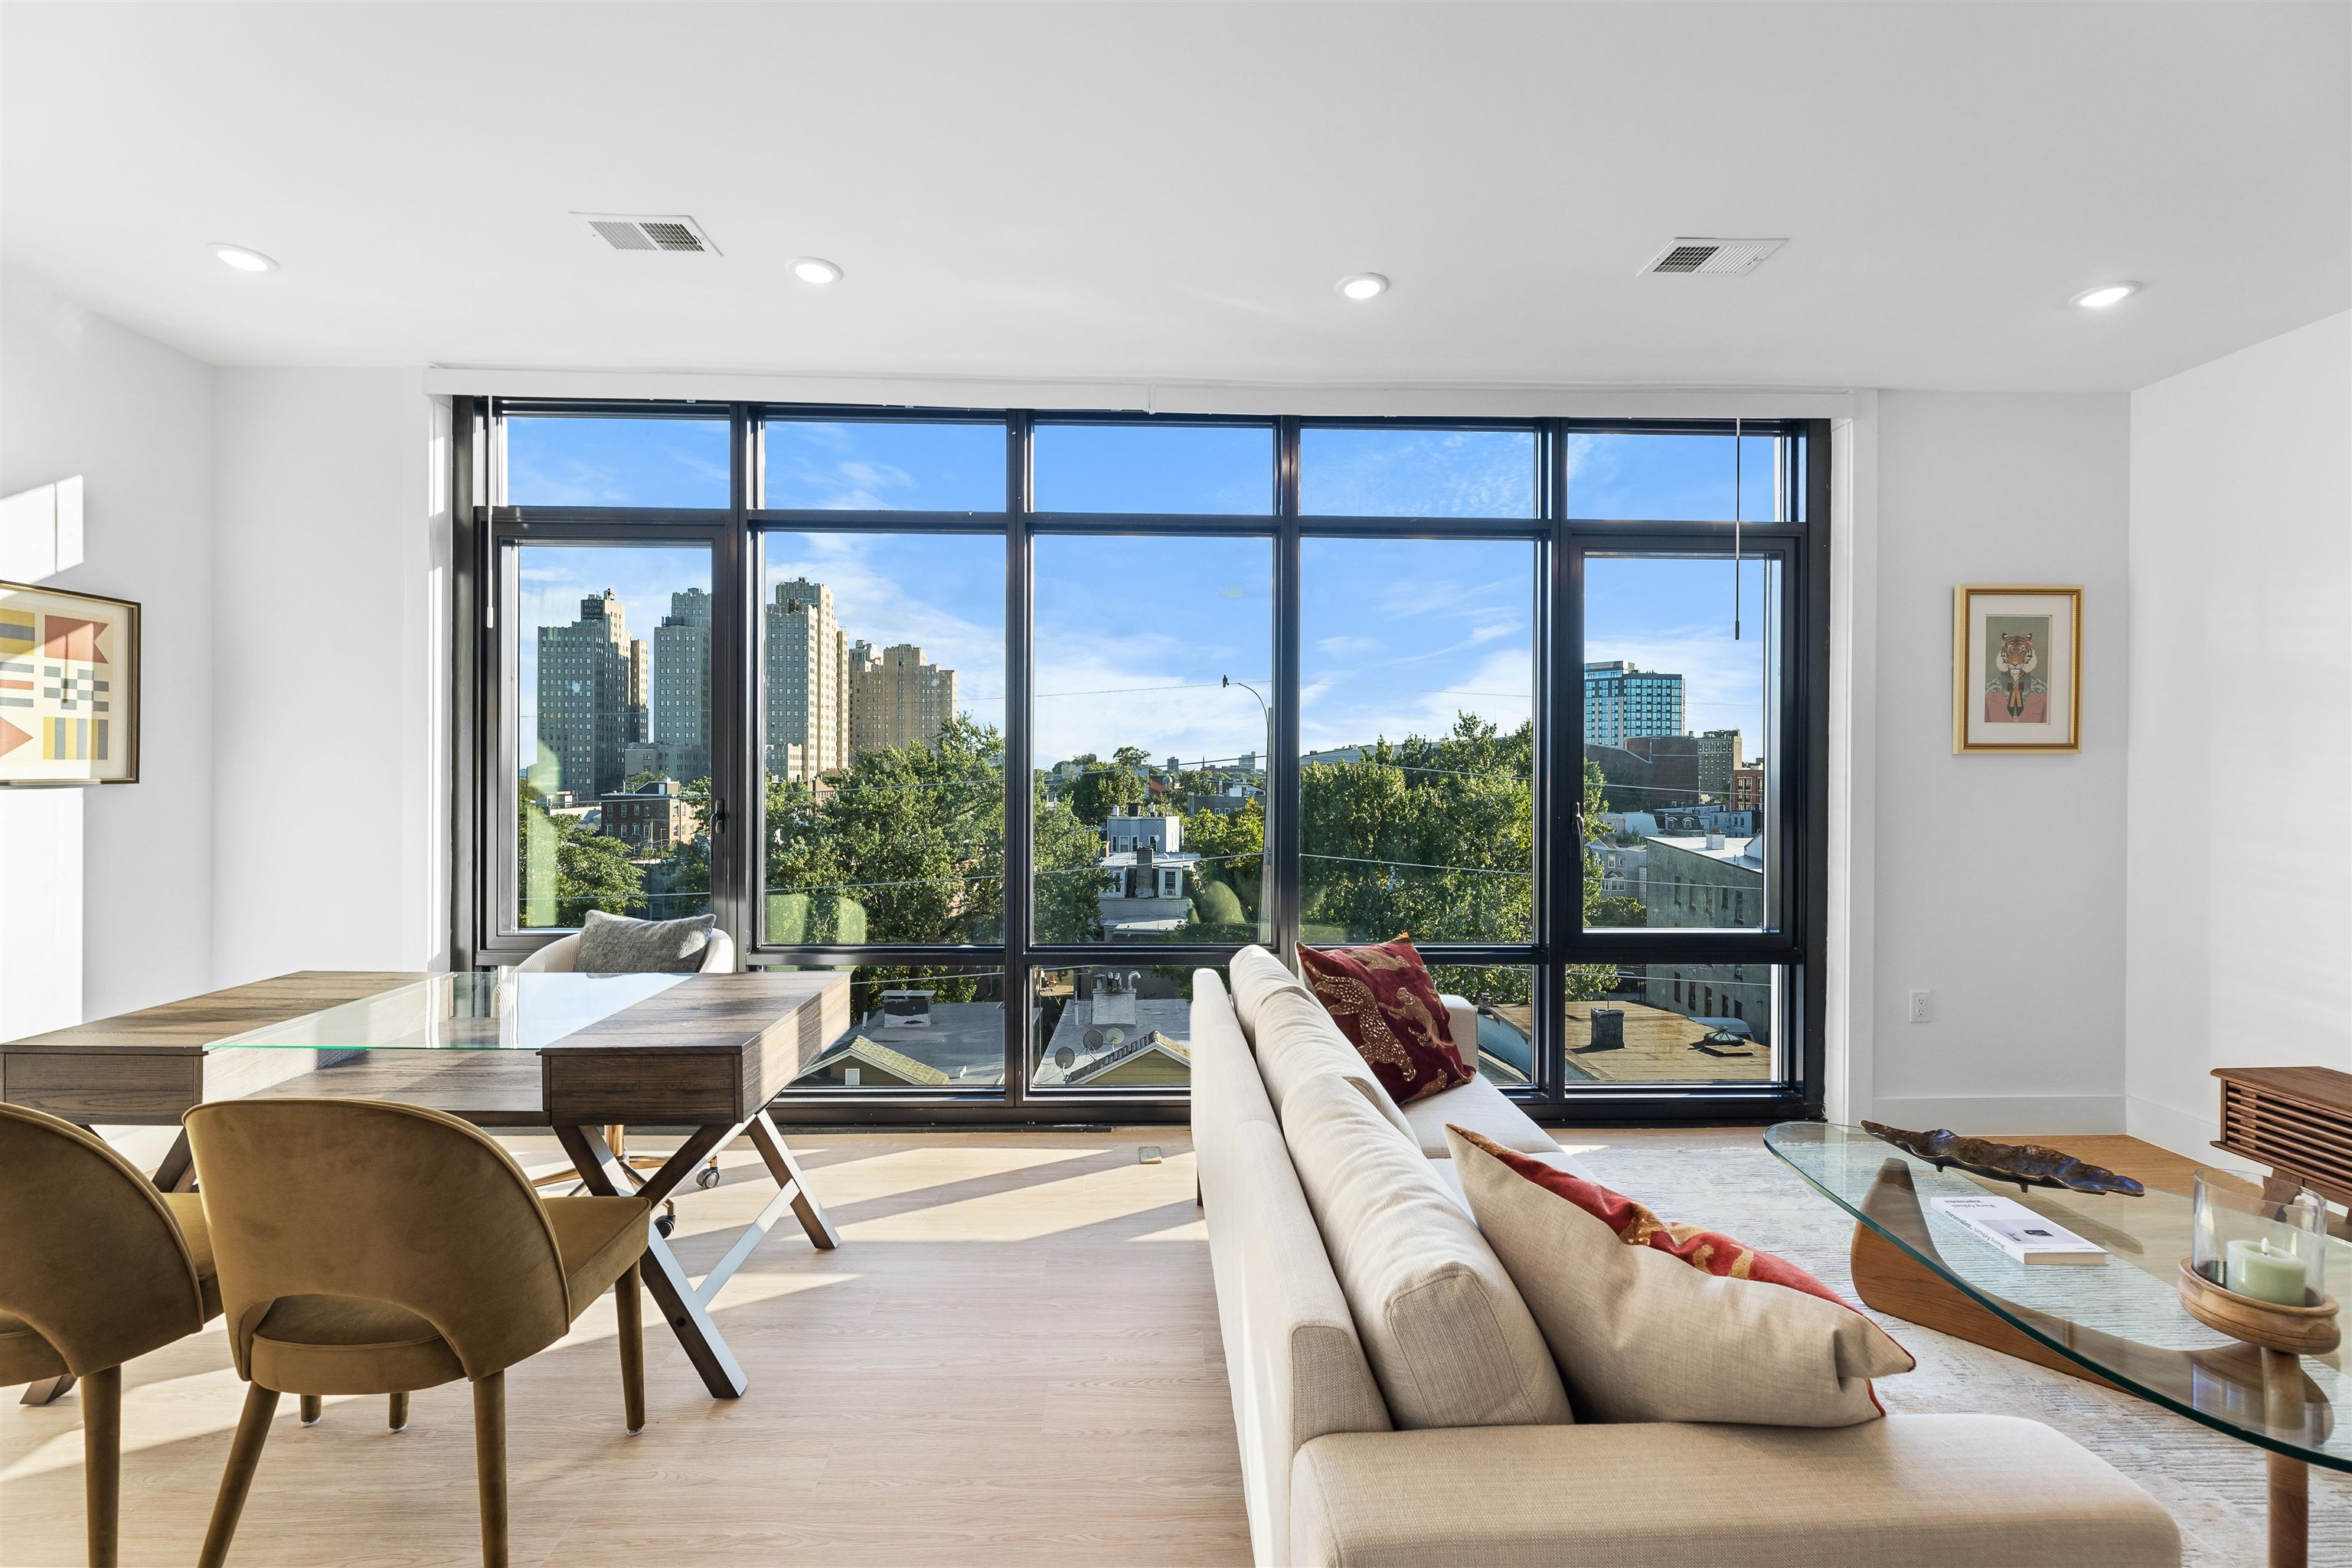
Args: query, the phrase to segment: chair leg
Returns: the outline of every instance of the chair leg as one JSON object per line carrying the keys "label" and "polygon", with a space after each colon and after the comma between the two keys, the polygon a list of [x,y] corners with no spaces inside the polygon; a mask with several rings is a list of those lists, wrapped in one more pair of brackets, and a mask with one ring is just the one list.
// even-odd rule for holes
{"label": "chair leg", "polygon": [[392,1431],[396,1432],[404,1430],[408,1422],[410,1394],[404,1391],[389,1394],[388,1427]]}
{"label": "chair leg", "polygon": [[313,1394],[300,1394],[299,1398],[299,1421],[304,1426],[316,1425],[323,1416],[323,1396]]}
{"label": "chair leg", "polygon": [[505,1395],[502,1372],[495,1372],[473,1383],[478,1478],[484,1568],[509,1568],[509,1514],[505,1446]]}
{"label": "chair leg", "polygon": [[250,1384],[199,1559],[199,1568],[223,1568],[265,1444],[279,1396],[279,1392]]}
{"label": "chair leg", "polygon": [[632,1264],[614,1285],[617,1334],[621,1362],[626,1430],[633,1435],[641,1431],[645,1424],[644,1346],[642,1321],[641,1265]]}
{"label": "chair leg", "polygon": [[83,1384],[83,1441],[85,1452],[86,1522],[88,1558],[92,1568],[115,1568],[119,1552],[119,1495],[120,1489],[121,1368],[118,1365],[89,1373]]}

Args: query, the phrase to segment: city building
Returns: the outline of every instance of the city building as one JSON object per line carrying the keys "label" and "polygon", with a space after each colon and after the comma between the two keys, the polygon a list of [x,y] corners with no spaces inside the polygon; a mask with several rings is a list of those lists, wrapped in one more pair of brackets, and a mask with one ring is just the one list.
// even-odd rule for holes
{"label": "city building", "polygon": [[627,638],[624,605],[614,592],[583,599],[579,617],[570,624],[539,627],[536,650],[536,733],[541,763],[529,775],[541,792],[560,791],[580,798],[596,797],[618,788],[623,781],[623,747],[635,737],[628,733],[633,671],[643,667],[643,645]]}
{"label": "city building", "polygon": [[1626,660],[1585,663],[1585,740],[1588,744],[1622,746],[1632,737],[1677,735],[1684,731],[1684,678],[1680,674],[1643,671]]}
{"label": "city building", "polygon": [[933,745],[956,710],[957,672],[927,663],[921,647],[901,644],[877,650],[862,640],[850,647],[846,660],[850,755],[880,749]]}
{"label": "city building", "polygon": [[1143,996],[1139,994],[1146,980],[1140,972],[1096,969],[1088,974],[1088,994],[1066,1002],[1033,1071],[1033,1082],[1039,1088],[1172,1088],[1189,1083],[1192,1064],[1187,1038],[1192,1003],[1182,996]]}
{"label": "city building", "polygon": [[1765,771],[1760,767],[1743,767],[1734,768],[1731,779],[1730,804],[1734,809],[1762,811],[1765,805]]}
{"label": "city building", "polygon": [[765,609],[766,766],[770,775],[808,784],[847,764],[851,755],[848,644],[836,618],[832,593],[825,585],[801,578],[777,584]]}
{"label": "city building", "polygon": [[653,740],[659,748],[665,774],[686,783],[710,776],[711,600],[706,590],[693,589],[671,594],[671,610],[654,632]]}
{"label": "city building", "polygon": [[1682,733],[1634,734],[1625,738],[1625,749],[1651,764],[1651,781],[1643,798],[1645,809],[1697,804],[1701,795],[1701,760],[1699,737]]}
{"label": "city building", "polygon": [[1162,935],[1183,929],[1193,914],[1187,879],[1194,874],[1200,857],[1181,850],[1181,820],[1173,815],[1116,815],[1104,824],[1105,851],[1099,860],[1098,917],[1106,935],[1113,939]]}
{"label": "city building", "polygon": [[623,735],[625,744],[646,742],[651,739],[650,693],[652,668],[650,652],[643,640],[632,638],[627,645],[627,668],[625,679],[625,710]]}
{"label": "city building", "polygon": [[1696,778],[1698,790],[1716,803],[1727,802],[1731,792],[1731,776],[1742,760],[1742,734],[1738,729],[1701,731],[1696,737]]}
{"label": "city building", "polygon": [[931,989],[910,984],[880,992],[870,1012],[817,1056],[794,1081],[800,1085],[830,1084],[846,1087],[988,1087],[1003,1082],[1005,1008],[1002,1000],[941,1001]]}
{"label": "city building", "polygon": [[602,798],[601,830],[604,837],[622,839],[643,856],[662,855],[680,844],[691,841],[702,830],[699,812],[684,799],[677,783],[666,778],[635,789],[608,794]]}
{"label": "city building", "polygon": [[1644,838],[1645,852],[1639,890],[1649,927],[1738,928],[1758,926],[1765,920],[1763,837],[1734,837],[1710,833],[1687,835],[1660,834]]}

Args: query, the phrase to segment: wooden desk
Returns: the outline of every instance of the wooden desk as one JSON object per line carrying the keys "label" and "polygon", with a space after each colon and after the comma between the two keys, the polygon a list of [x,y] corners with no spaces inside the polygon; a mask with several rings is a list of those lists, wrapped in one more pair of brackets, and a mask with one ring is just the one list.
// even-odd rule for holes
{"label": "wooden desk", "polygon": [[[749,1385],[709,1311],[713,1300],[788,1205],[815,1247],[835,1247],[838,1238],[765,1107],[851,1024],[847,976],[819,972],[698,974],[535,1048],[325,1050],[211,1048],[234,1036],[379,996],[391,1007],[429,975],[397,973],[302,972],[0,1045],[0,1098],[84,1124],[174,1124],[194,1105],[221,1099],[310,1094],[383,1099],[428,1105],[490,1128],[551,1128],[593,1193],[635,1193],[660,1204],[713,1152],[748,1132],[779,1191],[699,1285],[689,1280],[658,1232],[651,1232],[642,1277],[714,1396],[738,1397]],[[660,1169],[646,1176],[616,1159],[603,1135],[609,1123],[689,1128],[684,1142]],[[154,1174],[164,1190],[186,1190],[194,1178],[184,1131]]]}

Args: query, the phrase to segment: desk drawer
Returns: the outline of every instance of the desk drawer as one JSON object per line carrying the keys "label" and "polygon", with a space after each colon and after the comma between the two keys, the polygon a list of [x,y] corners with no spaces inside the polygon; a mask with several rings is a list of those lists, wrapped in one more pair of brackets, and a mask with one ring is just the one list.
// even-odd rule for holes
{"label": "desk drawer", "polygon": [[9,1052],[0,1058],[0,1098],[78,1122],[124,1124],[173,1124],[200,1100],[201,1057],[184,1053],[150,1055],[128,1050],[42,1053]]}
{"label": "desk drawer", "polygon": [[557,1125],[590,1125],[605,1123],[730,1124],[743,1118],[742,1058],[736,1051],[623,1050],[566,1050],[559,1047],[544,1052],[545,1108],[550,1121]]}

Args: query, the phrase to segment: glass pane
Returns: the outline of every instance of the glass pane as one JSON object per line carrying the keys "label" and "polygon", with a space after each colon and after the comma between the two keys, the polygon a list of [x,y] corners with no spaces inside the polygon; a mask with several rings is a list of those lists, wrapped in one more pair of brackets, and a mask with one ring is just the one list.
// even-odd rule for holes
{"label": "glass pane", "polygon": [[[1727,521],[1734,518],[1735,442],[1727,430],[1721,435],[1571,432],[1567,437],[1567,514],[1570,518]],[[1791,480],[1783,459],[1797,445],[1790,437],[1748,435],[1742,439],[1737,470],[1741,518],[1751,522],[1793,520]]]}
{"label": "glass pane", "polygon": [[764,426],[764,507],[779,510],[876,510],[1001,512],[1005,507],[1006,435],[1002,423],[769,420]]}
{"label": "glass pane", "polygon": [[1274,443],[1272,428],[1237,426],[1040,423],[1033,436],[1034,507],[1038,511],[1269,515],[1274,503]]}
{"label": "glass pane", "polygon": [[1006,1048],[1003,969],[860,965],[851,972],[851,1026],[826,1045],[790,1087],[793,1089],[862,1091],[911,1089],[943,1093],[1003,1088]]}
{"label": "glass pane", "polygon": [[1536,440],[1532,431],[1467,429],[1353,428],[1310,426],[1301,431],[1300,469],[1301,510],[1309,515],[1494,518],[1532,518],[1536,513]]}
{"label": "glass pane", "polygon": [[1578,966],[1569,969],[1565,1026],[1567,1086],[1591,1083],[1766,1082],[1781,1080],[1780,1044],[1787,971],[1772,964],[1654,964],[1630,966]]}
{"label": "glass pane", "polygon": [[1756,930],[1776,926],[1780,858],[1771,829],[1779,773],[1780,560],[1748,556],[1738,566],[1740,637],[1732,637],[1734,563],[1723,558],[1588,557],[1585,571],[1585,922],[1590,927],[1691,927]]}
{"label": "glass pane", "polygon": [[709,859],[706,824],[710,793],[710,562],[703,547],[522,546],[509,551],[504,668],[512,673],[505,704],[517,767],[516,920],[523,929],[579,926],[589,909],[659,920],[699,913],[709,907]]}
{"label": "glass pane", "polygon": [[1040,1090],[1183,1089],[1190,1084],[1189,1022],[1193,965],[1148,968],[1087,967],[1037,970],[1032,1028],[1032,1086]]}
{"label": "glass pane", "polygon": [[1428,967],[1441,995],[1460,997],[1473,1005],[1476,1014],[1477,1068],[1482,1077],[1502,1088],[1527,1088],[1534,1083],[1533,1019],[1534,970],[1524,966],[1485,965],[1472,966],[1433,963]]}
{"label": "glass pane", "polygon": [[1271,737],[1272,543],[1265,538],[1059,537],[1035,541],[1034,870],[1036,939],[1042,942],[1262,941],[1265,928],[1265,751]]}
{"label": "glass pane", "polygon": [[1302,542],[1302,939],[1315,945],[1386,940],[1405,931],[1419,941],[1528,942],[1533,934],[1532,695],[1534,673],[1535,546],[1528,542],[1308,540]]}
{"label": "glass pane", "polygon": [[506,504],[579,507],[727,508],[731,504],[728,422],[709,419],[512,416],[505,419]]}
{"label": "glass pane", "polygon": [[764,764],[764,940],[770,943],[983,942],[1002,940],[1003,899],[1004,543],[999,537],[772,532],[764,536],[760,702]]}

